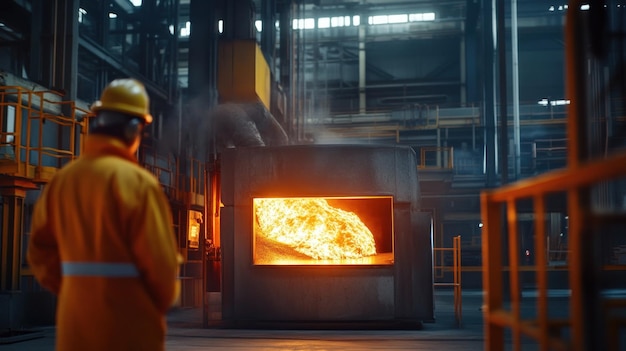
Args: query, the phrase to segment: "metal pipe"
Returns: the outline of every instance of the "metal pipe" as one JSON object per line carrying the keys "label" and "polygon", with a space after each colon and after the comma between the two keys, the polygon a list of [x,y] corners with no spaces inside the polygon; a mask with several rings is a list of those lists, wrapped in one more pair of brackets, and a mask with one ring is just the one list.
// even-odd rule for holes
{"label": "metal pipe", "polygon": [[[460,63],[460,106],[466,106],[467,100],[466,74],[466,47],[465,36],[460,36],[460,53],[459,57]],[[462,23],[462,31],[465,32],[464,23]]]}
{"label": "metal pipe", "polygon": [[363,22],[359,27],[359,65],[359,110],[361,114],[366,112],[366,80],[366,57],[365,44],[366,28]]}
{"label": "metal pipe", "polygon": [[483,1],[483,28],[483,60],[484,76],[483,83],[484,116],[485,124],[485,170],[487,178],[487,187],[493,187],[496,183],[496,172],[498,165],[497,156],[497,135],[496,122],[495,99],[495,66],[494,62],[495,50],[495,30],[493,21],[495,17],[495,0]]}
{"label": "metal pipe", "polygon": [[[370,84],[363,87],[364,90],[382,89],[391,88],[417,87],[440,86],[459,85],[462,83],[459,81],[445,81],[441,82],[422,82],[400,83],[378,84]],[[329,88],[328,91],[348,91],[352,90],[361,89],[360,87],[337,87],[335,88]]]}

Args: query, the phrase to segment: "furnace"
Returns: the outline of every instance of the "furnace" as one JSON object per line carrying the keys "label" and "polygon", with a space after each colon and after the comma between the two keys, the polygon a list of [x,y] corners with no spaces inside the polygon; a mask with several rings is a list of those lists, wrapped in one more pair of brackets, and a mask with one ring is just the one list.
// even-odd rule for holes
{"label": "furnace", "polygon": [[253,262],[256,265],[315,265],[393,264],[392,197],[378,197],[324,198],[320,197],[296,198],[253,198],[254,223]]}
{"label": "furnace", "polygon": [[224,322],[242,326],[273,322],[292,323],[304,322],[318,324],[342,322],[413,322],[418,324],[425,320],[433,320],[432,227],[430,215],[420,211],[416,158],[411,148],[397,146],[348,145],[304,145],[290,146],[237,148],[225,150],[221,156],[221,199],[220,224],[222,259],[222,318]]}

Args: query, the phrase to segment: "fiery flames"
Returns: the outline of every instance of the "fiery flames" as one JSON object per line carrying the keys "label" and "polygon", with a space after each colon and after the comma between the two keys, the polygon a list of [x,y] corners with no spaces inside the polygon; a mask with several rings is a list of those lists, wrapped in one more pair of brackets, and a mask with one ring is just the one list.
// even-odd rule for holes
{"label": "fiery flames", "polygon": [[372,233],[356,214],[333,207],[323,198],[267,198],[263,199],[254,199],[255,213],[261,236],[288,246],[300,253],[312,258],[320,260],[345,259],[359,258],[376,254],[375,240]]}

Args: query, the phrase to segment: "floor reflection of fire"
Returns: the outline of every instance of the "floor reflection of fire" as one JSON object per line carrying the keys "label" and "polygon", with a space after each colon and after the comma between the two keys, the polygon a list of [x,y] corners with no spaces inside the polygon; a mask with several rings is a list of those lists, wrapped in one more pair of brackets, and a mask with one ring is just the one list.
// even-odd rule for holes
{"label": "floor reflection of fire", "polygon": [[[372,257],[377,254],[374,236],[368,227],[355,213],[331,206],[325,198],[265,198],[254,199],[255,223],[255,264],[332,264],[336,263],[345,264],[367,264],[378,263]],[[392,254],[388,253],[377,259],[392,260]]]}

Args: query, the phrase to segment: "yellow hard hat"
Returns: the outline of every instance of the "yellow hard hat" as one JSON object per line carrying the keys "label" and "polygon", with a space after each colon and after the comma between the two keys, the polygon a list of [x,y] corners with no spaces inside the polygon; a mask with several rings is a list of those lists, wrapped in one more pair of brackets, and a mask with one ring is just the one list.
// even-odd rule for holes
{"label": "yellow hard hat", "polygon": [[102,93],[100,100],[96,101],[91,107],[92,112],[97,112],[101,110],[108,110],[115,111],[139,117],[143,119],[146,124],[150,124],[153,120],[152,116],[149,112],[149,98],[144,86],[140,81],[130,78],[112,80]]}

